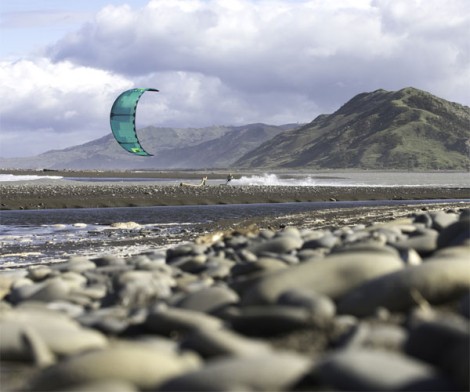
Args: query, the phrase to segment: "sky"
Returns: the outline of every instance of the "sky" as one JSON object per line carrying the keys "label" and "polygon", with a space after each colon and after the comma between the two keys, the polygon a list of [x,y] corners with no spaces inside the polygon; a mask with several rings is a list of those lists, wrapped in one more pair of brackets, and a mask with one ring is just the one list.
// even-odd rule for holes
{"label": "sky", "polygon": [[131,0],[1,0],[0,5],[0,90],[4,99],[0,108],[0,157],[32,156],[47,151],[82,144],[109,134],[109,112],[115,98],[124,90],[136,87],[154,87],[161,92],[143,94],[137,113],[137,126],[202,127],[216,125],[238,125],[261,122],[274,125],[311,122],[318,115],[333,112],[357,94],[379,89],[396,90],[410,86],[421,89],[448,100],[470,106],[470,0]]}

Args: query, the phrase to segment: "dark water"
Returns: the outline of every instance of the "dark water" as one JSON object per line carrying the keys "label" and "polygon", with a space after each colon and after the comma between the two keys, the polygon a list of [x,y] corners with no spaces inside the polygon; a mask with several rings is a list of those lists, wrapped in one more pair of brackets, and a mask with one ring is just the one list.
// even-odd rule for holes
{"label": "dark water", "polygon": [[448,200],[390,201],[369,201],[305,202],[270,204],[209,205],[187,206],[166,206],[78,209],[56,209],[44,210],[0,211],[0,230],[6,226],[27,226],[31,227],[43,225],[83,223],[90,224],[109,224],[115,222],[124,222],[131,221],[141,224],[166,224],[203,223],[212,222],[222,219],[242,219],[251,217],[270,216],[275,216],[331,208],[345,208],[352,207],[398,205],[423,204],[445,202],[456,202],[460,200]]}

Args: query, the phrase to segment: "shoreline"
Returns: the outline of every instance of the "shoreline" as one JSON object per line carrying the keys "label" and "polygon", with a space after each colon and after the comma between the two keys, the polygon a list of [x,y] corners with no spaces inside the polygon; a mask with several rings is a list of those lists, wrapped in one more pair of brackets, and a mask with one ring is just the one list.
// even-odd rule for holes
{"label": "shoreline", "polygon": [[215,205],[220,204],[242,204],[267,203],[342,201],[401,200],[432,200],[443,199],[470,200],[470,187],[393,186],[356,186],[352,187],[340,186],[267,186],[262,185],[244,186],[209,185],[202,187],[183,187],[176,185],[163,185],[156,183],[119,183],[111,182],[101,183],[46,180],[20,182],[18,183],[5,183],[0,185],[0,210],[51,209],[74,208],[140,207],[149,206]]}

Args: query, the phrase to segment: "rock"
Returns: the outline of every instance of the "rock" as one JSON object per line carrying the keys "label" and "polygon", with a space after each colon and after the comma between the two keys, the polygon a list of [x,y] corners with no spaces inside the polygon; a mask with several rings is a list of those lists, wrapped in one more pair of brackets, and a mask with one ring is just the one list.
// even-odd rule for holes
{"label": "rock", "polygon": [[75,356],[43,371],[32,383],[32,390],[61,390],[87,383],[95,383],[110,380],[129,383],[139,389],[152,389],[169,379],[194,368],[194,365],[190,366],[176,355],[172,355],[167,352],[163,353],[156,350],[138,345],[129,344],[86,353],[79,356]]}
{"label": "rock", "polygon": [[459,218],[458,214],[451,213],[447,213],[443,211],[438,211],[430,214],[432,219],[432,227],[438,231],[440,231],[447,227],[456,222]]}
{"label": "rock", "polygon": [[429,255],[436,250],[437,246],[437,239],[439,234],[436,230],[428,229],[426,230],[422,230],[417,234],[411,236],[407,239],[396,242],[391,245],[400,250],[414,249],[419,255],[424,256]]}
{"label": "rock", "polygon": [[313,238],[308,240],[304,243],[302,248],[305,249],[328,248],[332,248],[336,245],[340,243],[340,239],[329,232],[325,232],[321,237],[317,238]]}
{"label": "rock", "polygon": [[29,268],[28,271],[27,278],[28,278],[35,282],[38,282],[43,280],[54,274],[54,271],[49,267],[44,265],[40,265],[32,268]]}
{"label": "rock", "polygon": [[26,300],[48,302],[58,300],[66,299],[70,293],[72,288],[68,283],[59,277],[46,280],[42,282],[29,285],[25,285],[14,287],[10,290],[9,300],[11,303],[16,304]]}
{"label": "rock", "polygon": [[119,380],[104,380],[102,381],[96,381],[81,383],[71,388],[67,388],[64,392],[138,392],[139,390],[133,385],[131,383]]}
{"label": "rock", "polygon": [[271,351],[270,345],[265,341],[247,338],[228,329],[223,328],[221,329],[198,329],[188,335],[183,341],[181,345],[182,349],[187,349],[194,350],[202,356],[208,358],[230,356],[238,356],[242,357],[259,355],[261,353]]}
{"label": "rock", "polygon": [[72,256],[64,263],[59,264],[51,267],[55,270],[64,271],[72,271],[76,272],[81,273],[85,271],[95,269],[97,265],[87,258],[83,256]]}
{"label": "rock", "polygon": [[303,290],[294,288],[281,294],[278,300],[278,305],[284,305],[304,308],[309,311],[315,325],[321,327],[327,326],[336,314],[336,308],[334,302],[329,297],[318,294],[312,290],[303,289]]}
{"label": "rock", "polygon": [[391,324],[374,324],[366,322],[360,322],[353,326],[336,341],[336,346],[345,349],[361,349],[365,348],[390,350],[398,352],[403,351],[403,346],[407,338],[407,334],[406,330],[398,326]]}
{"label": "rock", "polygon": [[432,304],[439,304],[451,301],[458,298],[470,289],[470,268],[467,260],[459,259],[448,259],[441,261],[437,257],[435,261],[429,261],[417,266],[409,266],[401,270],[368,281],[352,290],[341,298],[338,304],[338,312],[358,316],[372,315],[377,308],[384,307],[392,311],[405,311],[416,305],[419,301],[424,300]]}
{"label": "rock", "polygon": [[153,332],[164,335],[168,335],[174,332],[185,333],[200,329],[216,329],[222,327],[222,321],[215,317],[207,315],[203,313],[187,309],[171,308],[166,309],[156,308],[149,312],[148,316],[145,322],[146,328]]}
{"label": "rock", "polygon": [[257,255],[258,255],[264,252],[285,253],[302,248],[303,242],[301,238],[297,236],[289,235],[283,235],[252,245],[247,250]]}
{"label": "rock", "polygon": [[461,219],[442,230],[437,240],[437,247],[441,249],[446,247],[463,245],[465,244],[469,245],[470,241],[470,218],[464,218],[466,219]]}
{"label": "rock", "polygon": [[205,288],[189,294],[179,301],[176,305],[178,307],[206,313],[215,312],[225,306],[237,303],[239,301],[239,297],[237,293],[229,288],[216,286]]}
{"label": "rock", "polygon": [[7,312],[3,312],[0,321],[0,354],[3,359],[29,358],[30,354],[30,350],[24,343],[23,337],[26,330],[34,332],[44,343],[53,354],[59,356],[66,356],[92,349],[97,349],[105,347],[108,343],[106,337],[99,332],[91,329],[83,328],[77,323],[63,314],[53,311],[45,309],[32,309],[14,309]]}
{"label": "rock", "polygon": [[198,370],[175,377],[160,386],[160,391],[253,391],[271,391],[290,390],[292,386],[296,384],[309,369],[310,361],[306,358],[298,354],[282,352],[278,352],[240,358],[236,357],[223,358],[217,361],[207,363],[204,367]]}
{"label": "rock", "polygon": [[114,281],[114,288],[118,298],[118,302],[126,306],[145,306],[154,302],[158,299],[167,298],[172,294],[172,287],[177,286],[174,278],[168,273],[161,273],[161,271],[126,271],[119,275]]}
{"label": "rock", "polygon": [[242,305],[275,304],[281,294],[293,288],[302,289],[309,289],[333,299],[339,298],[350,290],[368,280],[403,268],[403,263],[398,257],[380,252],[355,252],[351,254],[343,254],[331,255],[321,259],[313,259],[266,276],[259,281],[255,283],[242,294]]}
{"label": "rock", "polygon": [[330,355],[319,361],[313,369],[315,376],[327,385],[335,390],[378,391],[397,391],[401,390],[418,391],[443,391],[454,390],[455,385],[432,367],[422,362],[398,353],[376,350],[353,350],[339,351]]}
{"label": "rock", "polygon": [[16,279],[14,276],[10,276],[2,274],[0,274],[0,300],[2,300],[8,295],[9,295],[11,289]]}
{"label": "rock", "polygon": [[122,258],[110,255],[100,256],[102,257],[93,258],[91,261],[95,263],[95,265],[99,267],[116,266],[122,266],[126,264],[125,260]]}
{"label": "rock", "polygon": [[408,354],[438,367],[443,371],[451,376],[454,382],[458,385],[461,390],[470,390],[469,372],[470,366],[470,325],[468,321],[464,319],[441,317],[443,318],[423,322],[411,329],[408,340],[405,345],[405,349]]}
{"label": "rock", "polygon": [[461,315],[470,320],[470,292],[466,294],[465,294],[460,301],[459,306],[459,308]]}
{"label": "rock", "polygon": [[297,307],[274,305],[269,306],[247,306],[242,308],[239,313],[232,316],[230,320],[233,329],[241,333],[258,336],[267,336],[285,333],[314,326],[314,321],[310,312],[306,309]]}

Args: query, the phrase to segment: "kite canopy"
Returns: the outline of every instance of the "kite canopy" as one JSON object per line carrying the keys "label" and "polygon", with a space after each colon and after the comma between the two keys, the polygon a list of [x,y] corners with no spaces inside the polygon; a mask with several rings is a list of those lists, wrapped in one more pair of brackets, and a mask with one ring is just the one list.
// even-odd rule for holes
{"label": "kite canopy", "polygon": [[110,123],[113,135],[122,148],[131,153],[141,156],[152,156],[144,150],[137,137],[135,126],[135,118],[137,105],[141,96],[147,91],[151,91],[158,92],[159,90],[151,88],[136,88],[134,89],[128,90],[119,95],[112,107],[110,115]]}

